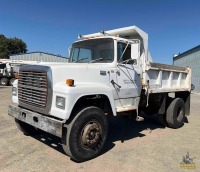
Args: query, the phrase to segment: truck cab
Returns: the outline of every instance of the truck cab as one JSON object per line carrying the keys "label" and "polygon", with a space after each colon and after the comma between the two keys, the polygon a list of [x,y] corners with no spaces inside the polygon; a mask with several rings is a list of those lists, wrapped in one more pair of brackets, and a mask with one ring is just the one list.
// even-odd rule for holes
{"label": "truck cab", "polygon": [[[142,86],[141,82],[142,68],[140,56],[140,40],[129,40],[117,37],[109,36],[105,35],[101,36],[93,38],[87,38],[87,40],[83,39],[82,41],[75,42],[72,46],[70,56],[70,63],[74,63],[83,64],[89,68],[93,68],[97,69],[97,73],[86,74],[84,77],[85,81],[81,81],[83,82],[96,82],[102,84],[96,87],[100,87],[103,84],[107,87],[112,90],[112,96],[110,99],[114,100],[114,108],[113,109],[115,116],[118,111],[125,111],[130,108],[135,109],[138,105]],[[115,112],[115,108],[118,110]],[[88,81],[86,80],[88,76]],[[77,79],[77,81],[81,79]],[[98,78],[100,79],[98,82]]]}

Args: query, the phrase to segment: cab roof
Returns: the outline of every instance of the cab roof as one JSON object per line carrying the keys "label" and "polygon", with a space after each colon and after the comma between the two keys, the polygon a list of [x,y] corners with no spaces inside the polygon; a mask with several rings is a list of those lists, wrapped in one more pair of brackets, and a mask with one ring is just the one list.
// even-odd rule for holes
{"label": "cab roof", "polygon": [[84,40],[85,39],[96,38],[100,38],[108,36],[124,38],[125,39],[139,39],[144,48],[144,52],[146,57],[148,56],[148,34],[138,27],[136,26],[128,26],[130,27],[125,27],[111,30],[103,31],[96,33],[89,34],[85,35],[83,35],[80,37]]}

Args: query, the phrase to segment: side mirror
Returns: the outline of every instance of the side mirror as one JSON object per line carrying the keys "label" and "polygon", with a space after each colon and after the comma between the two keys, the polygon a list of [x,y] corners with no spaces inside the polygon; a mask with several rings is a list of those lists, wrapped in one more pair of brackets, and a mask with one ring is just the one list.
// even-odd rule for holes
{"label": "side mirror", "polygon": [[129,59],[128,64],[137,65],[137,59]]}
{"label": "side mirror", "polygon": [[131,59],[139,59],[140,53],[140,44],[139,40],[137,41],[135,41],[135,42],[131,44]]}
{"label": "side mirror", "polygon": [[118,65],[123,64],[128,64],[137,65],[137,59],[130,59],[123,61],[118,64]]}

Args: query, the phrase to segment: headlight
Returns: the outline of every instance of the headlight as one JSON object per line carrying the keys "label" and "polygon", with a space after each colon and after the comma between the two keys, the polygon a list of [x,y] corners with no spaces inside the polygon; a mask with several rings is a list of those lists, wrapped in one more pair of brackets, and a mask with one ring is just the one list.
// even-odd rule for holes
{"label": "headlight", "polygon": [[56,107],[58,108],[65,109],[65,98],[64,97],[56,96]]}
{"label": "headlight", "polygon": [[12,94],[13,96],[17,96],[17,88],[16,87],[12,87]]}

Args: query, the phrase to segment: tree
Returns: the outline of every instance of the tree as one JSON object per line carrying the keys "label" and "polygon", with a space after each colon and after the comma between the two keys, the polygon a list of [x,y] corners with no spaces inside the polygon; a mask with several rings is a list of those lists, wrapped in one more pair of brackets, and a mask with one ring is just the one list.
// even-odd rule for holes
{"label": "tree", "polygon": [[6,38],[4,35],[0,34],[0,59],[3,58],[9,58],[9,55],[14,54],[22,53],[26,53],[27,51],[27,46],[25,42],[24,42],[20,39],[15,37],[13,38]]}

